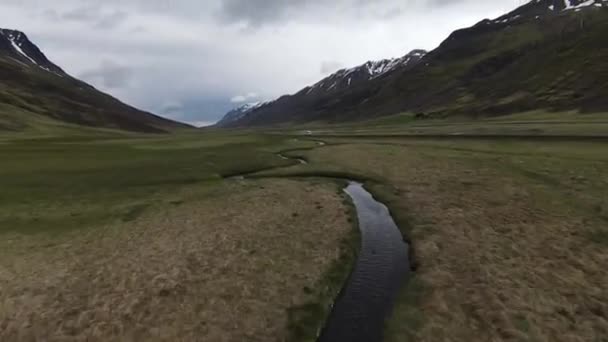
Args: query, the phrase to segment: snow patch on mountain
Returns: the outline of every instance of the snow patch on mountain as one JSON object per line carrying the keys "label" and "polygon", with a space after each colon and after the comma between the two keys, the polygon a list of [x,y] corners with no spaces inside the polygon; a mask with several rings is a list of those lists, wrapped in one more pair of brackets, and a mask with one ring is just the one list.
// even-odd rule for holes
{"label": "snow patch on mountain", "polygon": [[13,37],[12,35],[8,37],[8,38],[14,49],[20,54],[26,58],[33,63],[33,64],[38,65],[38,64],[34,59],[29,56],[21,49],[20,44],[23,44],[21,43],[17,43],[16,40],[20,38],[18,37]]}
{"label": "snow patch on mountain", "polygon": [[509,24],[514,21],[521,19],[521,20],[533,18],[536,19],[540,19],[546,15],[554,15],[565,12],[570,11],[578,12],[587,8],[608,8],[608,0],[531,0],[531,1],[520,7],[508,14],[492,20],[484,20],[482,24]]}
{"label": "snow patch on mountain", "polygon": [[386,59],[375,61],[369,61],[356,67],[340,70],[317,83],[312,86],[305,88],[306,94],[310,94],[314,92],[328,92],[342,90],[362,81],[368,81],[389,73],[401,67],[412,65],[420,60],[425,56],[427,52],[423,50],[414,50],[401,58]]}
{"label": "snow patch on mountain", "polygon": [[50,62],[44,55],[28,38],[24,33],[19,31],[0,28],[0,39],[3,39],[9,43],[10,47],[8,47],[9,53],[12,47],[12,55],[18,58],[10,58],[27,67],[35,66],[60,77],[64,77],[64,72],[58,67]]}
{"label": "snow patch on mountain", "polygon": [[231,123],[240,120],[255,110],[271,102],[267,101],[263,102],[259,102],[247,103],[240,106],[232,110],[225,115],[223,119],[216,124],[219,126]]}

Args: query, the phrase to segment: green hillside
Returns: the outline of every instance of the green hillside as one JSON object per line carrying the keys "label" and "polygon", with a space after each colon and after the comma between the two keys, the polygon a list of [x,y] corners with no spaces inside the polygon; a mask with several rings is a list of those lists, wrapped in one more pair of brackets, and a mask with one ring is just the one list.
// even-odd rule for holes
{"label": "green hillside", "polygon": [[83,127],[124,130],[138,132],[159,133],[190,127],[186,125],[165,119],[129,106],[81,81],[72,77],[47,59],[33,43],[22,33],[18,31],[0,29],[0,131],[9,132],[33,131],[38,132],[60,129],[70,129]]}

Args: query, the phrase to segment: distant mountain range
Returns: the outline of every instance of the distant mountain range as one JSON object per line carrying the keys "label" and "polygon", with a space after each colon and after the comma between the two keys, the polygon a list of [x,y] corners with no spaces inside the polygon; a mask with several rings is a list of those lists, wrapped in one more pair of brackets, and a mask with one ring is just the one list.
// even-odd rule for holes
{"label": "distant mountain range", "polygon": [[341,70],[312,86],[298,92],[261,105],[251,107],[219,122],[221,127],[236,127],[318,122],[338,122],[365,119],[412,111],[422,117],[432,116],[443,117],[452,115],[489,116],[539,109],[555,110],[608,111],[608,47],[606,43],[608,28],[608,0],[533,0],[494,20],[486,19],[469,28],[455,31],[436,49],[428,53],[416,50],[400,59],[370,62],[356,68]]}
{"label": "distant mountain range", "polygon": [[242,105],[230,111],[223,117],[221,121],[216,124],[219,125],[224,125],[226,126],[232,124],[230,123],[235,123],[242,119],[251,112],[267,103],[265,102],[254,102],[252,103],[247,103]]}
{"label": "distant mountain range", "polygon": [[428,52],[424,50],[414,50],[404,56],[399,58],[370,61],[353,68],[340,70],[323,79],[314,85],[306,87],[295,94],[284,96],[274,101],[251,103],[243,105],[227,113],[222,120],[218,122],[217,126],[224,127],[234,125],[238,125],[252,117],[251,115],[271,115],[276,113],[280,116],[279,121],[284,118],[283,113],[294,111],[312,104],[318,103],[344,92],[353,87],[359,86],[399,70],[403,70],[415,66]]}
{"label": "distant mountain range", "polygon": [[187,125],[175,122],[131,107],[83,82],[72,77],[48,59],[35,44],[30,41],[24,32],[0,28],[0,131],[47,130],[52,127],[77,126],[84,126],[141,132],[160,133],[188,127]]}

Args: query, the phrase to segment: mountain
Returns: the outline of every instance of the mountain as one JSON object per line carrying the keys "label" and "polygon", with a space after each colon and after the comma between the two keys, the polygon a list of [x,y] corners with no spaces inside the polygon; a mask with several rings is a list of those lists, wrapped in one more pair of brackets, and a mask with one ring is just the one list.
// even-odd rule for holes
{"label": "mountain", "polygon": [[378,61],[369,61],[362,65],[353,68],[340,70],[324,79],[312,86],[305,88],[298,93],[308,97],[321,97],[326,95],[343,91],[353,86],[359,85],[387,74],[400,69],[415,65],[427,52],[423,50],[414,50],[400,58],[390,59],[386,59]]}
{"label": "mountain", "polygon": [[0,131],[46,130],[55,128],[86,126],[100,128],[116,129],[139,132],[158,133],[189,127],[185,125],[133,108],[81,81],[72,77],[48,59],[35,44],[31,42],[24,33],[16,30],[0,29]]}
{"label": "mountain", "polygon": [[533,0],[494,20],[486,19],[471,27],[455,31],[434,50],[425,55],[419,62],[407,67],[399,67],[362,83],[334,90],[330,94],[307,101],[301,100],[304,91],[292,96],[287,96],[247,114],[230,126],[257,126],[290,123],[337,122],[366,119],[406,112],[418,113],[420,117],[462,115],[474,117],[500,115],[537,109],[557,111],[578,110],[585,112],[608,112],[608,50],[606,35],[608,31],[608,0]]}
{"label": "mountain", "polygon": [[25,66],[29,64],[37,65],[39,67],[44,70],[62,77],[66,73],[60,68],[47,59],[45,55],[40,51],[38,47],[31,42],[23,32],[12,30],[0,29],[0,50],[8,55],[8,57],[20,62]]}
{"label": "mountain", "polygon": [[305,88],[293,95],[284,96],[274,101],[243,106],[230,112],[216,125],[222,127],[240,125],[257,117],[272,118],[275,122],[282,122],[286,117],[287,113],[292,113],[294,118],[297,113],[302,113],[318,106],[322,106],[334,97],[377,79],[380,79],[396,71],[405,70],[414,66],[428,53],[423,50],[414,50],[404,56],[399,58],[370,61],[353,68],[339,70],[315,84]]}
{"label": "mountain", "polygon": [[251,112],[255,110],[266,103],[260,102],[256,102],[254,103],[248,103],[240,106],[228,112],[216,125],[219,126],[228,126],[232,123],[238,122],[240,120]]}
{"label": "mountain", "polygon": [[529,18],[551,14],[558,14],[562,12],[571,10],[576,12],[588,7],[593,7],[600,8],[608,5],[608,1],[604,0],[533,0],[529,2],[509,13],[495,20],[495,23],[500,22],[505,23],[505,20],[510,20],[517,19],[520,17]]}

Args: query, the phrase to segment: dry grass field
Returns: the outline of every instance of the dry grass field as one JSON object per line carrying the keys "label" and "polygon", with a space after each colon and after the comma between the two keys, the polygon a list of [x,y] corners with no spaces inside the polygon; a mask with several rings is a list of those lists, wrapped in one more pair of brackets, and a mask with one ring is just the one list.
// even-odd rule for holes
{"label": "dry grass field", "polygon": [[352,221],[352,207],[336,182],[323,180],[224,180],[225,176],[293,164],[275,155],[278,150],[315,145],[295,139],[244,133],[208,133],[177,136],[112,136],[4,137],[1,144],[0,193],[0,341],[307,341],[323,324],[333,301],[348,275],[357,249],[357,233]]}
{"label": "dry grass field", "polygon": [[341,256],[343,243],[352,233],[352,225],[348,220],[350,214],[334,184],[284,180],[260,180],[256,181],[229,181],[202,189],[196,186],[178,193],[185,203],[149,209],[136,220],[85,231],[75,231],[57,236],[5,233],[0,244],[0,341],[56,340],[61,341],[286,341],[289,337],[289,310],[315,301],[325,273]]}

